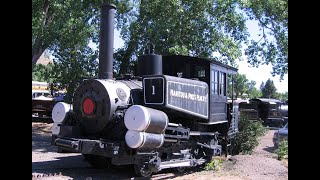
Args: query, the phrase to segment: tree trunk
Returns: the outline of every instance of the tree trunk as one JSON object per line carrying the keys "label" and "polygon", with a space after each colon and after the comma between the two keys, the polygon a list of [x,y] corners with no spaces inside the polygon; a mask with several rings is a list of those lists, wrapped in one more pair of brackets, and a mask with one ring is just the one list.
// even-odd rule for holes
{"label": "tree trunk", "polygon": [[38,60],[42,54],[44,52],[45,48],[43,48],[41,44],[42,42],[41,38],[37,38],[32,48],[32,64],[35,64]]}
{"label": "tree trunk", "polygon": [[50,6],[51,0],[45,0],[43,4],[43,13],[42,22],[41,31],[39,32],[37,37],[33,37],[35,38],[35,41],[32,47],[32,64],[35,64],[38,60],[46,48],[44,47],[43,36],[43,32],[44,28],[47,23],[48,17],[48,11]]}

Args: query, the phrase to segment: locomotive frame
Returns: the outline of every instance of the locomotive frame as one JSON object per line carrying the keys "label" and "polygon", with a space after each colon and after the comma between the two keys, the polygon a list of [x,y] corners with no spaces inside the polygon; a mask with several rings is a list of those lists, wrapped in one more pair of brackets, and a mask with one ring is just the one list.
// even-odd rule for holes
{"label": "locomotive frame", "polygon": [[124,165],[133,164],[137,175],[147,177],[153,173],[169,168],[176,168],[180,171],[187,167],[193,167],[211,161],[212,156],[220,156],[224,153],[227,157],[234,138],[238,131],[238,119],[236,106],[232,106],[234,101],[228,102],[228,80],[227,76],[237,73],[237,69],[216,61],[194,57],[177,55],[163,56],[155,54],[152,45],[146,49],[145,54],[138,58],[138,78],[131,77],[113,78],[113,22],[116,6],[109,4],[102,4],[101,11],[99,69],[98,78],[85,80],[78,87],[74,95],[73,104],[67,104],[63,102],[57,103],[53,109],[52,116],[54,123],[52,129],[52,144],[58,147],[59,151],[76,152],[83,154],[87,161],[95,167],[107,167],[111,165]]}

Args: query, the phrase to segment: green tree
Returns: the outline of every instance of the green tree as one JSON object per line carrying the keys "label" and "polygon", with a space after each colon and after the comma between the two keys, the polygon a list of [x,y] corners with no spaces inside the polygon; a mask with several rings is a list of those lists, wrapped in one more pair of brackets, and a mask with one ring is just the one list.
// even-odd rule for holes
{"label": "green tree", "polygon": [[83,79],[87,79],[92,77],[97,76],[98,70],[97,51],[94,51],[89,47],[85,44],[78,44],[74,42],[76,44],[70,47],[66,46],[62,46],[61,49],[57,50],[54,54],[55,58],[54,60],[55,64],[52,75],[57,82],[61,83],[62,87],[66,88],[67,92],[65,100],[67,103],[72,101],[73,94],[76,88]]}
{"label": "green tree", "polygon": [[[276,96],[276,92],[277,90],[272,80],[270,80],[270,78],[266,81],[265,85],[263,82],[262,83],[260,87],[261,88],[262,96],[262,97],[267,98],[277,98]],[[264,84],[264,86],[262,86],[263,84]]]}
{"label": "green tree", "polygon": [[258,98],[262,96],[262,92],[256,88],[254,86],[253,90],[252,88],[248,94],[248,98],[251,98],[249,99],[254,98]]}
{"label": "green tree", "polygon": [[288,92],[287,91],[281,94],[281,100],[283,101],[288,100]]}
{"label": "green tree", "polygon": [[251,80],[251,81],[247,83],[247,91],[246,93],[248,94],[248,98],[257,98],[261,96],[262,95],[261,92],[262,91],[260,91],[255,87],[256,83],[256,82]]}
{"label": "green tree", "polygon": [[272,75],[280,75],[280,78],[283,79],[284,74],[288,73],[288,0],[239,0],[240,9],[244,10],[247,16],[251,19],[257,20],[260,27],[261,35],[260,33],[261,39],[257,40],[253,40],[245,43],[249,46],[245,51],[245,55],[247,55],[248,62],[257,67],[261,64],[272,64],[273,68]]}
{"label": "green tree", "polygon": [[168,55],[173,53],[178,54],[189,55],[210,58],[214,58],[213,53],[217,53],[221,55],[215,59],[226,63],[233,64],[235,60],[242,56],[241,49],[241,43],[247,39],[248,34],[245,25],[245,17],[237,10],[235,1],[231,0],[206,1],[204,0],[197,1],[191,0],[142,0],[140,1],[134,1],[131,5],[131,10],[127,13],[122,22],[118,23],[118,26],[121,30],[121,35],[124,41],[124,47],[117,52],[117,60],[121,62],[120,67],[120,73],[123,74],[130,72],[131,63],[136,60],[138,55],[142,54],[146,44],[151,43],[155,44],[155,52],[164,55]]}
{"label": "green tree", "polygon": [[[56,51],[61,49],[61,44],[67,44],[72,41],[76,41],[80,43],[87,43],[91,40],[97,43],[99,40],[100,14],[100,6],[105,0],[88,1],[90,0],[32,0],[32,62],[34,65],[45,50]],[[117,7],[116,19],[121,22],[123,13],[127,11],[127,5],[130,1],[116,0],[114,1],[107,1],[115,4]],[[68,45],[72,47],[72,44]]]}
{"label": "green tree", "polygon": [[[248,45],[245,52],[249,62],[255,66],[272,63],[273,67],[273,74],[279,74],[282,78],[287,72],[287,12],[287,2],[279,0],[266,1],[258,0],[259,1],[250,0],[246,1],[242,0],[237,1],[231,0],[201,0],[197,1],[189,0],[143,0],[139,1],[134,1],[129,6],[130,11],[124,15],[122,20],[117,27],[121,29],[121,35],[125,42],[125,46],[119,50],[117,56],[120,66],[120,73],[125,73],[132,72],[131,65],[143,51],[144,46],[150,42],[156,45],[155,52],[164,55],[173,53],[178,54],[189,55],[215,59],[233,65],[235,59],[239,59],[242,55],[241,50],[243,41]],[[258,20],[263,35],[261,40],[249,42],[247,28],[244,24],[248,18]],[[268,39],[267,34],[275,39],[274,41]]]}
{"label": "green tree", "polygon": [[[254,98],[261,97],[262,95],[260,90],[259,90],[255,87],[256,83],[256,82],[251,80],[251,81],[248,80],[245,74],[234,74],[233,77],[234,87],[233,87],[235,95],[235,98]],[[229,80],[228,88],[231,92],[231,77],[230,75],[228,82]],[[247,96],[244,96],[244,93],[247,93]],[[232,97],[231,96],[230,92],[228,92],[230,97]]]}
{"label": "green tree", "polygon": [[262,90],[263,89],[265,85],[263,81],[262,82],[260,85],[260,90]]}
{"label": "green tree", "polygon": [[254,89],[256,84],[256,82],[251,80],[250,82],[247,82],[247,88],[246,93],[248,94],[248,98]]}
{"label": "green tree", "polygon": [[51,75],[53,72],[54,65],[51,63],[47,64],[49,65],[35,64],[33,64],[32,67],[32,80],[35,81],[49,82],[53,82],[55,81],[53,77]]}
{"label": "green tree", "polygon": [[276,95],[276,99],[278,99],[282,101],[288,100],[288,92],[280,93],[277,92]]}
{"label": "green tree", "polygon": [[[117,50],[115,55],[117,62],[115,63],[119,68],[121,74],[131,72],[138,55],[142,54],[144,46],[148,43],[155,43],[155,52],[164,55],[173,54],[179,54],[196,56],[215,59],[228,64],[234,65],[235,60],[241,58],[242,42],[247,43],[246,55],[249,61],[255,66],[266,63],[272,63],[274,70],[273,74],[283,75],[288,72],[287,63],[287,1],[275,0],[266,1],[242,0],[237,1],[233,0],[156,0],[152,1],[148,0],[135,1],[123,0],[109,0],[117,6],[116,21],[116,27],[120,30],[121,36],[125,42],[125,46]],[[56,53],[69,43],[69,47],[75,46],[72,41],[76,41],[80,44],[88,44],[89,40],[99,43],[100,5],[104,0],[89,1],[85,0],[80,1],[74,0],[32,0],[32,60],[33,64],[37,61],[43,51],[47,49]],[[261,40],[248,42],[248,33],[245,23],[248,17],[259,21],[263,35]],[[276,40],[268,40],[267,33]]]}
{"label": "green tree", "polygon": [[243,94],[243,93],[247,92],[248,88],[248,82],[249,80],[247,79],[245,74],[238,74],[234,75],[234,88],[235,98],[238,98],[242,96]]}
{"label": "green tree", "polygon": [[79,41],[86,41],[96,32],[94,28],[92,23],[88,23],[95,13],[94,9],[89,1],[63,0],[65,1],[55,0],[32,0],[32,64],[36,63],[40,56],[46,49],[53,50],[59,47],[60,43],[63,42],[65,43],[73,39]]}

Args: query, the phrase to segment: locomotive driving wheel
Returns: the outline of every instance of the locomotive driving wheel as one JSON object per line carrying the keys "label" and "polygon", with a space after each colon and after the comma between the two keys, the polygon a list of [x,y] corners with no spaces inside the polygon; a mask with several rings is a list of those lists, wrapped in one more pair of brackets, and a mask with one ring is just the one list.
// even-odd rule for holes
{"label": "locomotive driving wheel", "polygon": [[111,158],[109,158],[101,156],[94,155],[88,154],[83,154],[83,155],[85,159],[85,161],[86,161],[93,167],[99,169],[103,169],[110,168],[111,166]]}
{"label": "locomotive driving wheel", "polygon": [[176,170],[180,173],[184,172],[185,171],[185,167],[177,167]]}
{"label": "locomotive driving wheel", "polygon": [[134,164],[134,170],[136,174],[137,175],[143,177],[150,177],[152,173],[151,170],[147,169],[149,168],[145,166],[147,165],[142,165]]}

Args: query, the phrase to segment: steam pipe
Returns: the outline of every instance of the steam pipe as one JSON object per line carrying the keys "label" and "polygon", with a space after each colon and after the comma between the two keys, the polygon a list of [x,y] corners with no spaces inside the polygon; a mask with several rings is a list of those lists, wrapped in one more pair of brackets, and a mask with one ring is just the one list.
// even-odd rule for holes
{"label": "steam pipe", "polygon": [[116,7],[115,5],[105,3],[101,5],[101,14],[100,31],[100,35],[99,56],[99,73],[98,75],[99,79],[112,79],[113,77],[113,55],[114,33],[114,18]]}

